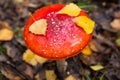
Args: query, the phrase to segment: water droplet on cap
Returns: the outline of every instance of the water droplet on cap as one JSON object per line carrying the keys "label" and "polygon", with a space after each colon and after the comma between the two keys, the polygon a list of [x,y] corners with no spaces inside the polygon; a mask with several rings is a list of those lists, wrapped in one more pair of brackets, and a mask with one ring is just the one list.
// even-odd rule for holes
{"label": "water droplet on cap", "polygon": [[79,40],[82,41],[82,39]]}
{"label": "water droplet on cap", "polygon": [[55,39],[52,41],[56,42],[58,40]]}
{"label": "water droplet on cap", "polygon": [[56,54],[58,52],[55,51],[54,53]]}
{"label": "water droplet on cap", "polygon": [[75,50],[72,50],[73,53]]}
{"label": "water droplet on cap", "polygon": [[44,48],[42,51],[45,52]]}
{"label": "water droplet on cap", "polygon": [[52,24],[55,24],[54,20],[53,22],[52,20]]}
{"label": "water droplet on cap", "polygon": [[55,55],[56,59],[58,56],[59,55]]}
{"label": "water droplet on cap", "polygon": [[74,34],[73,38],[75,39],[76,37]]}

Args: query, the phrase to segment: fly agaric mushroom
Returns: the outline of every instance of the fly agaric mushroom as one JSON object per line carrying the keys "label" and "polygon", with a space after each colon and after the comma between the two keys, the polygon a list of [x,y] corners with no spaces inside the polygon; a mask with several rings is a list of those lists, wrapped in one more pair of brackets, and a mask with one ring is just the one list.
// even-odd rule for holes
{"label": "fly agaric mushroom", "polygon": [[72,3],[71,3],[67,5],[63,4],[56,4],[44,7],[39,9],[34,13],[31,16],[25,25],[24,32],[24,39],[27,46],[36,54],[45,58],[55,60],[71,57],[79,53],[88,43],[91,39],[94,26],[94,21],[91,20],[87,14],[76,5]]}

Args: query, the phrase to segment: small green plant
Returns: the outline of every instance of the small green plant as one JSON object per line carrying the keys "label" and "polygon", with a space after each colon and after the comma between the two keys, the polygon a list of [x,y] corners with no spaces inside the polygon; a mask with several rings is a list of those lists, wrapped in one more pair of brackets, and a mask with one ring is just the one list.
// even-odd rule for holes
{"label": "small green plant", "polygon": [[92,80],[90,76],[91,75],[85,75],[85,79],[88,80]]}
{"label": "small green plant", "polygon": [[90,4],[90,0],[75,0],[72,2],[74,2],[81,8],[92,8],[94,7]]}
{"label": "small green plant", "polygon": [[99,79],[100,80],[104,80],[104,74],[100,76]]}
{"label": "small green plant", "polygon": [[6,53],[6,49],[4,47],[0,45],[0,50],[2,53]]}

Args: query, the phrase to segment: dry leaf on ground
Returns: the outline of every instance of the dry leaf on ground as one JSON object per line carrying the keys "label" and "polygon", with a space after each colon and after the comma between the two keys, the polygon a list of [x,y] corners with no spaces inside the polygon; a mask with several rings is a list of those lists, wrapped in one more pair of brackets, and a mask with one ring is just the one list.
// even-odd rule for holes
{"label": "dry leaf on ground", "polygon": [[46,80],[56,80],[56,75],[54,71],[52,70],[46,70],[45,72],[46,76]]}
{"label": "dry leaf on ground", "polygon": [[3,21],[0,21],[0,41],[8,41],[12,39],[14,35],[14,34],[8,23]]}
{"label": "dry leaf on ground", "polygon": [[38,64],[37,63],[43,64],[43,63],[47,61],[47,59],[41,57],[33,53],[31,50],[27,49],[23,55],[23,60],[30,64],[34,66]]}
{"label": "dry leaf on ground", "polygon": [[67,76],[65,80],[76,80],[74,76],[70,75],[68,77]]}
{"label": "dry leaf on ground", "polygon": [[89,46],[86,46],[82,51],[83,54],[86,55],[91,55],[92,51]]}
{"label": "dry leaf on ground", "polygon": [[110,24],[112,28],[116,30],[120,30],[120,19],[114,19]]}
{"label": "dry leaf on ground", "polygon": [[101,65],[93,65],[95,66],[90,66],[91,69],[95,71],[98,71],[105,68]]}
{"label": "dry leaf on ground", "polygon": [[97,47],[96,47],[98,43],[94,40],[92,40],[89,44],[90,49],[96,52],[98,52],[98,51]]}

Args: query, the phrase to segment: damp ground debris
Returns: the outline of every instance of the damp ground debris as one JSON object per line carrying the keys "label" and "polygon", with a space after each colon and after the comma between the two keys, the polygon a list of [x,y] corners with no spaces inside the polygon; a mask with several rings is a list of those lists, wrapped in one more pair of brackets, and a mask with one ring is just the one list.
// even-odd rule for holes
{"label": "damp ground debris", "polygon": [[[120,28],[120,4],[119,0],[67,0],[0,0],[0,80],[120,80]],[[23,28],[26,22],[32,13],[36,10],[44,6],[57,3],[71,3],[69,2],[73,2],[75,3],[81,8],[85,10],[95,22],[95,28],[91,42],[87,46],[84,51],[83,51],[79,54],[73,57],[67,59],[61,60],[49,60],[45,59],[33,54],[26,46],[23,39]],[[90,55],[86,55],[88,56],[81,54],[82,53],[87,54],[92,54]]]}

